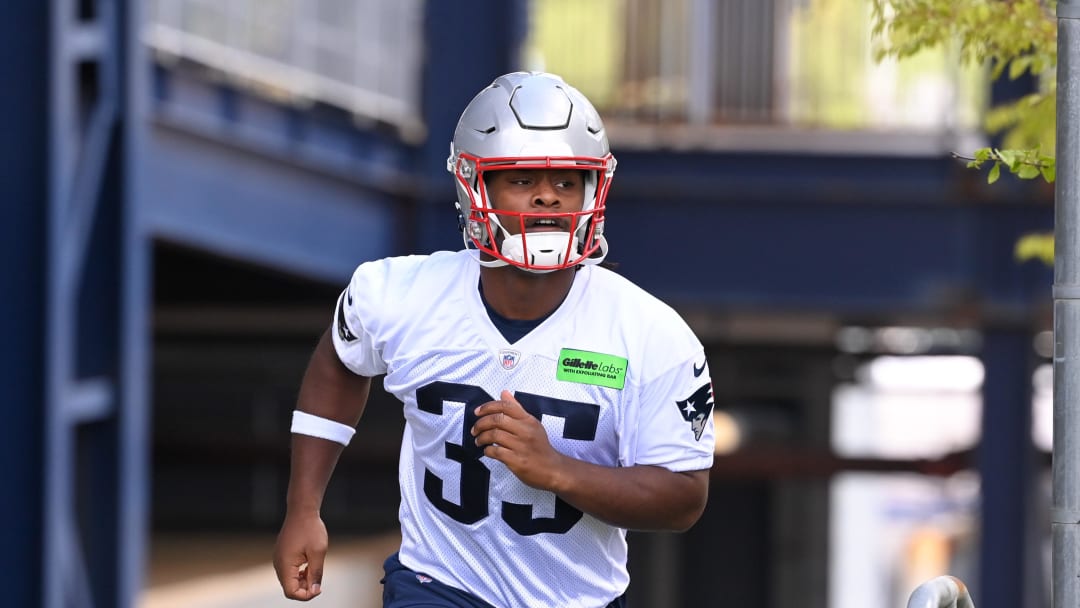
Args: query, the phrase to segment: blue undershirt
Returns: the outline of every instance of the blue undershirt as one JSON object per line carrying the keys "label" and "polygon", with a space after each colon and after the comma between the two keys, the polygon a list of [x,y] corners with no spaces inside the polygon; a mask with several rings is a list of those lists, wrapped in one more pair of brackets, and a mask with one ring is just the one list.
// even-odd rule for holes
{"label": "blue undershirt", "polygon": [[513,344],[522,338],[538,326],[555,311],[552,311],[537,319],[527,320],[517,320],[504,317],[495,311],[488,302],[484,296],[482,285],[478,281],[478,290],[481,298],[489,317],[496,328],[509,343]]}

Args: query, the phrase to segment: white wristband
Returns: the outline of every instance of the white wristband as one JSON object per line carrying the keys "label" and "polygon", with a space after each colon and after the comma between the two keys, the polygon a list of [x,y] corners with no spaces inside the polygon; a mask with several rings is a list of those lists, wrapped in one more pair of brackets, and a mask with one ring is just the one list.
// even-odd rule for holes
{"label": "white wristband", "polygon": [[347,446],[355,432],[354,428],[336,421],[314,415],[298,410],[294,410],[292,421],[291,432],[326,439]]}

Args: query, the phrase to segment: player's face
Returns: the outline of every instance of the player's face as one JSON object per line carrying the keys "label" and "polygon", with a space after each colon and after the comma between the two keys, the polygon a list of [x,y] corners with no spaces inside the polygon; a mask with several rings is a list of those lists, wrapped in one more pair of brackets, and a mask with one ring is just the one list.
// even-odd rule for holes
{"label": "player's face", "polygon": [[[534,214],[567,214],[581,211],[584,203],[585,185],[584,171],[567,169],[508,169],[491,171],[485,177],[490,203],[495,210],[504,212]],[[525,218],[524,225],[527,233],[549,231],[573,232],[573,216],[555,215],[549,218],[529,215]],[[520,233],[522,224],[517,221],[502,221],[503,226],[512,234]]]}

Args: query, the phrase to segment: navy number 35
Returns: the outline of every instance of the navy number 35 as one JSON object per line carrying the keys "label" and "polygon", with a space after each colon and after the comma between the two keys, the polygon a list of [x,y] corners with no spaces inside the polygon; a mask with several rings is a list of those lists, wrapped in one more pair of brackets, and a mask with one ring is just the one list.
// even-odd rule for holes
{"label": "navy number 35", "polygon": [[[473,412],[478,406],[496,400],[480,387],[439,381],[417,389],[417,403],[420,410],[439,416],[443,415],[443,404],[447,402],[465,403],[462,439],[461,444],[445,442],[445,458],[461,464],[460,486],[460,505],[443,498],[443,480],[425,468],[424,493],[435,507],[453,519],[466,524],[474,523],[488,516],[490,471],[481,460],[483,453],[481,446],[476,446],[470,430],[479,418]],[[600,407],[596,405],[564,400],[517,391],[514,396],[530,414],[539,420],[543,414],[560,417],[565,420],[563,438],[590,441],[594,439],[598,424]],[[533,517],[533,505],[501,502],[501,518],[520,535],[532,535],[545,532],[562,534],[570,530],[582,517],[582,512],[555,496],[554,517]]]}

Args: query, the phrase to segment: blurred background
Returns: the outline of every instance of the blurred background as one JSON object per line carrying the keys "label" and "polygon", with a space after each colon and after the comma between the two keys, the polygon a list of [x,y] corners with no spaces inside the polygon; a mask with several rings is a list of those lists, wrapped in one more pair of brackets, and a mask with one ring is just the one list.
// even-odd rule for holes
{"label": "blurred background", "polygon": [[[4,606],[139,608],[285,606],[269,561],[285,506],[290,416],[305,363],[355,265],[373,258],[461,247],[445,160],[454,124],[471,96],[507,70],[542,69],[558,73],[596,102],[620,164],[608,206],[611,255],[621,273],[677,308],[706,344],[716,396],[717,454],[708,509],[696,527],[682,535],[631,533],[631,604],[642,607],[716,606],[838,608],[901,606],[917,583],[946,572],[968,581],[979,608],[1049,607],[1049,475],[1052,419],[1050,266],[1013,255],[1020,237],[1053,228],[1052,185],[1003,178],[994,185],[953,157],[995,142],[982,128],[988,107],[1029,93],[1039,84],[1029,77],[996,80],[945,50],[876,62],[869,0],[8,0],[0,6],[0,155],[0,328],[1,454],[6,465],[2,564],[13,575]],[[378,607],[380,563],[396,547],[396,463],[402,420],[396,400],[376,391],[331,484],[323,512],[332,540],[321,606]]]}

